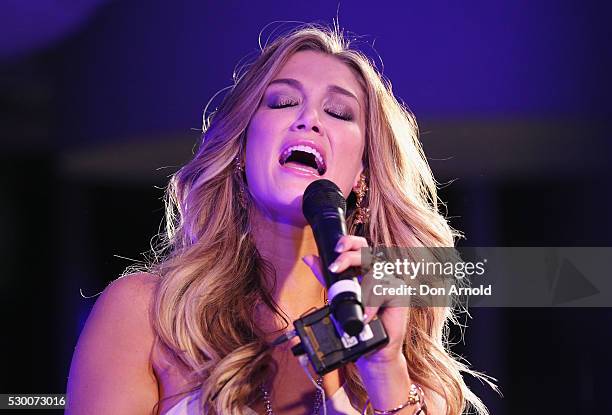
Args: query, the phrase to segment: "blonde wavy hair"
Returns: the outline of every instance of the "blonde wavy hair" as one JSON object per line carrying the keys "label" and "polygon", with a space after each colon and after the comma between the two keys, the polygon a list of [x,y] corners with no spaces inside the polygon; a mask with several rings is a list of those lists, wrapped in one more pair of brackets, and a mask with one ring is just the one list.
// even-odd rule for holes
{"label": "blonde wavy hair", "polygon": [[[205,118],[202,140],[192,159],[171,177],[166,193],[166,231],[149,271],[160,276],[152,317],[157,336],[190,370],[194,379],[192,390],[199,391],[202,414],[243,414],[243,408],[257,398],[258,386],[273,374],[271,350],[255,320],[258,306],[266,307],[290,325],[271,295],[274,269],[260,255],[250,233],[250,214],[252,203],[247,190],[241,204],[239,196],[244,177],[235,174],[234,160],[241,157],[246,146],[246,130],[268,84],[292,55],[298,51],[313,50],[334,56],[353,70],[365,93],[367,108],[366,144],[363,159],[369,186],[367,201],[371,214],[368,224],[355,226],[352,212],[346,219],[350,233],[364,236],[372,246],[435,247],[452,247],[458,234],[440,213],[437,186],[420,144],[415,116],[393,96],[390,84],[363,53],[351,48],[351,41],[339,29],[307,24],[294,29],[262,48],[258,57],[240,73],[234,73],[234,83],[214,113]],[[451,354],[447,340],[449,322],[455,317],[449,307],[409,307],[408,331],[403,350],[411,379],[445,396],[449,414],[458,414],[471,407],[481,414],[487,414],[486,406],[466,386],[461,372],[478,375]],[[351,402],[358,410],[365,405],[367,394],[355,365],[351,363],[342,368]]]}

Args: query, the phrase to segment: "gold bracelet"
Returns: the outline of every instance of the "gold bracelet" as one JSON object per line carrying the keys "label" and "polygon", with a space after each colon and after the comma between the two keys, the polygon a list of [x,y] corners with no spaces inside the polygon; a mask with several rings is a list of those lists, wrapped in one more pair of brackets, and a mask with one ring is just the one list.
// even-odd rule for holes
{"label": "gold bracelet", "polygon": [[[395,408],[390,409],[386,410],[380,410],[373,408],[374,414],[379,415],[387,415],[394,414],[398,412],[402,409],[409,406],[416,405],[415,411],[413,415],[426,415],[427,411],[424,393],[420,385],[412,383],[410,387],[409,396],[407,402]],[[362,415],[365,415],[367,410],[368,404],[370,403],[370,399],[368,399],[362,411]]]}

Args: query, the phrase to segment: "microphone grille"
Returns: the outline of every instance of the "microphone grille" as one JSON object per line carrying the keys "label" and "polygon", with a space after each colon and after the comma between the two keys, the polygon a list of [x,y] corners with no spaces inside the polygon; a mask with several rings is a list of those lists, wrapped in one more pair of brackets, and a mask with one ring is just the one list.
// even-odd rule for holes
{"label": "microphone grille", "polygon": [[331,208],[335,209],[340,208],[346,213],[346,201],[342,193],[336,184],[329,180],[325,179],[319,179],[309,184],[304,192],[302,208],[305,217],[310,222],[311,218],[324,208]]}

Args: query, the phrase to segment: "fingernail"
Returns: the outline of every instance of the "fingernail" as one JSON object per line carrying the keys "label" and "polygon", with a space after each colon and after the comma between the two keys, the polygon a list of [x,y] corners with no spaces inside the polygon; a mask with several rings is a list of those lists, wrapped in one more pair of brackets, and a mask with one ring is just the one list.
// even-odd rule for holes
{"label": "fingernail", "polygon": [[342,252],[344,250],[344,246],[342,242],[339,242],[336,246],[335,251],[338,252]]}
{"label": "fingernail", "polygon": [[336,262],[333,262],[328,268],[331,272],[336,273],[339,267],[339,266]]}
{"label": "fingernail", "polygon": [[363,320],[364,322],[367,321],[368,317],[368,315],[366,314],[363,315]]}

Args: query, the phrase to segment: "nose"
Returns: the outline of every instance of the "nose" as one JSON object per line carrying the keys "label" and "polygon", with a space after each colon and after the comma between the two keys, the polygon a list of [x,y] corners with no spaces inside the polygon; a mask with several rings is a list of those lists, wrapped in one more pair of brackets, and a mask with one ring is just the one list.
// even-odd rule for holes
{"label": "nose", "polygon": [[311,130],[318,134],[321,134],[323,129],[318,115],[318,111],[314,108],[310,107],[304,107],[304,110],[300,114],[293,125],[293,130],[300,130],[309,131]]}

